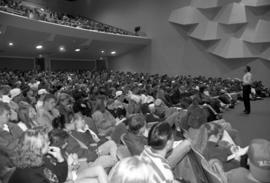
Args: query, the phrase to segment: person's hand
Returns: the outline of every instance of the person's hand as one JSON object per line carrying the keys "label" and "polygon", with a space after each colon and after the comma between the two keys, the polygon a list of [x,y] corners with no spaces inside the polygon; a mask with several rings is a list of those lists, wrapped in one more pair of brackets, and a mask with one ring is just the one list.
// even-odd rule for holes
{"label": "person's hand", "polygon": [[56,160],[60,163],[64,161],[64,159],[62,155],[61,151],[59,147],[50,146],[49,149],[48,154],[52,155],[55,159],[56,157]]}
{"label": "person's hand", "polygon": [[233,145],[233,147],[232,145],[230,149],[232,153],[236,154],[240,149],[240,147],[235,145]]}
{"label": "person's hand", "polygon": [[77,169],[79,166],[79,162],[78,155],[75,153],[71,153],[73,154],[69,154],[67,158],[67,161],[68,165],[71,169],[72,170]]}
{"label": "person's hand", "polygon": [[59,117],[60,115],[60,113],[58,109],[55,108],[51,110],[52,113],[54,117]]}
{"label": "person's hand", "polygon": [[218,142],[218,145],[221,147],[226,148],[230,148],[231,146],[231,144],[229,142],[222,140]]}

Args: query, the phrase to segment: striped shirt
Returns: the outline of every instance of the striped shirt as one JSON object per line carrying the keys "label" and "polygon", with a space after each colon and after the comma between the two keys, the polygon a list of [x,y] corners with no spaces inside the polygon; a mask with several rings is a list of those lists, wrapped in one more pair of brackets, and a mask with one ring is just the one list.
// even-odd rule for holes
{"label": "striped shirt", "polygon": [[153,177],[152,177],[150,182],[153,183],[173,183],[174,181],[174,177],[171,168],[168,163],[167,160],[158,154],[154,153],[149,146],[145,146],[144,150],[143,151],[140,156],[141,156],[141,158],[150,164],[150,165],[153,169]]}

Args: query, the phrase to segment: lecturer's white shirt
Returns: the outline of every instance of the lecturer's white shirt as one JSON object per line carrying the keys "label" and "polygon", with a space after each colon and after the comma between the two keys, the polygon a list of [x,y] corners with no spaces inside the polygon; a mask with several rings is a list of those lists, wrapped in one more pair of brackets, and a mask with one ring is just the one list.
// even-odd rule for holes
{"label": "lecturer's white shirt", "polygon": [[252,83],[252,74],[249,72],[245,73],[245,75],[243,77],[243,85],[251,85]]}

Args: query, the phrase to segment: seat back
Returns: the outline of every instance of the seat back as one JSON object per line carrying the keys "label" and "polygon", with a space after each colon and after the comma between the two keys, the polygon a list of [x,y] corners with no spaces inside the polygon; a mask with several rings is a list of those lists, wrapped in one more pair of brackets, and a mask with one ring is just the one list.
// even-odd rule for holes
{"label": "seat back", "polygon": [[220,177],[216,174],[214,173],[209,164],[205,159],[202,159],[201,162],[203,168],[207,177],[208,181],[208,183],[224,183],[221,178],[222,177]]}
{"label": "seat back", "polygon": [[128,148],[127,147],[126,142],[125,144],[124,138],[125,134],[122,134],[120,137],[120,139],[121,145],[118,146],[117,151],[117,156],[119,160],[123,159],[127,157],[130,157],[131,155],[131,154]]}

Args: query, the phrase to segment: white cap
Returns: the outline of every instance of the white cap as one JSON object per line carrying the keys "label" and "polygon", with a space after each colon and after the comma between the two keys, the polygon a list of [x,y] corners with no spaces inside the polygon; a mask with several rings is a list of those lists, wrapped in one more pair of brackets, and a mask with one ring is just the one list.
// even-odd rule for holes
{"label": "white cap", "polygon": [[117,97],[123,94],[123,91],[119,90],[120,91],[116,91],[115,95],[117,95],[114,97]]}
{"label": "white cap", "polygon": [[13,88],[15,89],[10,90],[10,92],[9,92],[12,99],[17,96],[21,94],[21,89],[17,88]]}
{"label": "white cap", "polygon": [[47,90],[45,89],[42,89],[38,90],[38,95],[48,94]]}

